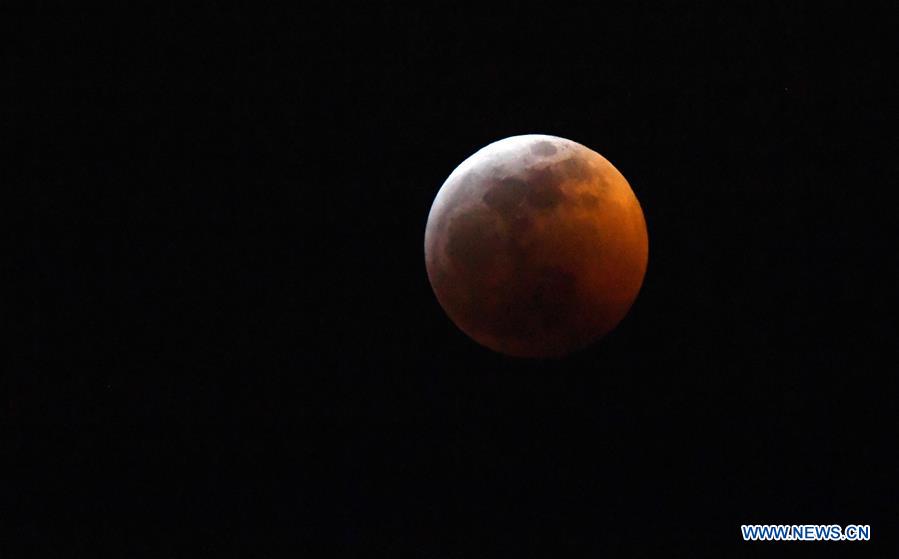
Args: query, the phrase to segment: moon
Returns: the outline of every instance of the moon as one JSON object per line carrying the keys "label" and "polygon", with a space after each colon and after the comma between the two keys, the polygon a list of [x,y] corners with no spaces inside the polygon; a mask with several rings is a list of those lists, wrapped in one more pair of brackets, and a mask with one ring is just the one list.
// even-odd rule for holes
{"label": "moon", "polygon": [[454,324],[480,345],[509,356],[539,358],[560,357],[585,347],[612,331],[629,311],[642,285],[648,261],[648,234],[642,209],[626,178],[603,156],[574,141],[554,136],[533,134],[509,137],[487,145],[462,162],[448,177],[433,200],[426,226],[424,248],[427,277],[440,304]]}

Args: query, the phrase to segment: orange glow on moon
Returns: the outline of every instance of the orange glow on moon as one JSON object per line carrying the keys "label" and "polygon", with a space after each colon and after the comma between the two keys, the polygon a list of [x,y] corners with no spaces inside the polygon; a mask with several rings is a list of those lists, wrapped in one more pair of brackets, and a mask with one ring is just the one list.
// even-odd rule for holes
{"label": "orange glow on moon", "polygon": [[558,357],[584,347],[611,331],[628,312],[642,284],[648,261],[648,237],[643,212],[628,182],[609,161],[581,144],[555,136],[527,135],[507,138],[484,147],[459,165],[444,182],[431,207],[425,234],[425,258],[428,277],[437,299],[452,321],[475,341],[497,352],[520,357]]}

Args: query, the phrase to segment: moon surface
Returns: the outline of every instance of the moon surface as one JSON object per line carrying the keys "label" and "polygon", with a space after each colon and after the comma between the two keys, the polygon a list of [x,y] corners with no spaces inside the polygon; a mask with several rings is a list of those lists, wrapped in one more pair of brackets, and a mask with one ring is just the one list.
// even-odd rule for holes
{"label": "moon surface", "polygon": [[648,261],[648,235],[642,209],[628,182],[608,160],[583,145],[560,137],[541,135],[513,136],[487,145],[460,164],[443,183],[431,207],[426,228],[424,250],[428,277],[437,299],[452,321],[473,340],[495,351],[517,357],[559,357],[586,346],[610,332],[626,315],[641,288]]}

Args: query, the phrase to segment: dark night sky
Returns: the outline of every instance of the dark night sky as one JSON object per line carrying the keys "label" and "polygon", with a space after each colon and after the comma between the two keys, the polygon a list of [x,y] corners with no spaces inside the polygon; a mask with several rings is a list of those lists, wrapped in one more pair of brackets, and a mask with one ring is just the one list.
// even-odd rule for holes
{"label": "dark night sky", "polygon": [[[886,10],[730,2],[711,10],[593,3],[590,11],[527,8],[303,9],[247,13],[209,2],[197,13],[129,8],[112,14],[54,13],[38,8],[3,60],[13,99],[3,110],[18,154],[4,164],[30,199],[11,219],[13,301],[25,303],[3,382],[8,396],[1,460],[12,466],[3,482],[2,557],[290,557],[321,556],[514,557],[753,557],[765,552],[887,557],[899,544],[897,438],[894,207],[885,202],[896,185],[895,24]],[[561,361],[525,361],[495,355],[468,340],[444,315],[427,284],[422,247],[428,208],[442,182],[459,162],[490,141],[525,132],[567,136],[602,153],[628,178],[643,207],[650,235],[650,262],[642,293],[620,328],[596,346]],[[871,523],[870,544],[748,544],[740,541],[740,523]]]}

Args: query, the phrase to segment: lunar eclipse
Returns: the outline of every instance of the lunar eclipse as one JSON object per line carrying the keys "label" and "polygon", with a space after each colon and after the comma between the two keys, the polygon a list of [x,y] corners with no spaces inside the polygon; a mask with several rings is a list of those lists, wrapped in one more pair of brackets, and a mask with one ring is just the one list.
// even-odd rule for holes
{"label": "lunar eclipse", "polygon": [[424,251],[428,277],[437,299],[452,321],[466,334],[483,346],[510,356],[539,358],[560,357],[585,347],[612,331],[628,312],[641,288],[648,261],[648,235],[642,209],[628,182],[616,168],[600,154],[574,141],[547,135],[514,136],[489,144],[461,163],[444,182],[431,206],[425,233]]}

